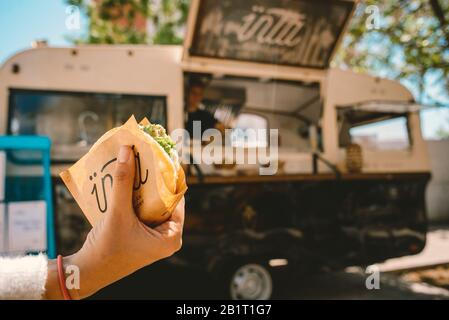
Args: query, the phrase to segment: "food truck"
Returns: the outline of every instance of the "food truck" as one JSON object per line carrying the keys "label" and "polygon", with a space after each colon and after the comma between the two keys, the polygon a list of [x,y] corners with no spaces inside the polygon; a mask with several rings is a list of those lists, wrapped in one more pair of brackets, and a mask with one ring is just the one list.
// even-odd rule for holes
{"label": "food truck", "polygon": [[[354,1],[341,0],[325,1],[273,0],[239,1],[192,0],[183,46],[155,45],[89,45],[66,48],[39,46],[12,56],[0,69],[0,134],[17,135],[32,134],[49,136],[52,141],[52,167],[58,252],[68,255],[79,248],[89,228],[80,210],[58,176],[61,171],[77,161],[104,132],[123,123],[131,114],[164,125],[169,132],[186,126],[186,106],[194,79],[204,82],[201,109],[209,112],[230,131],[231,142],[222,148],[235,152],[261,148],[270,155],[267,163],[241,163],[224,158],[211,161],[192,161],[184,165],[187,173],[186,215],[183,248],[174,258],[211,272],[231,298],[256,299],[271,298],[275,285],[271,272],[282,265],[296,273],[327,269],[336,270],[353,265],[368,265],[390,258],[419,253],[423,249],[426,239],[425,189],[430,177],[429,160],[420,127],[419,107],[410,92],[399,82],[329,67],[355,7]],[[252,129],[269,131],[275,128],[278,136],[248,134]],[[261,174],[261,169],[276,163],[275,172]]]}

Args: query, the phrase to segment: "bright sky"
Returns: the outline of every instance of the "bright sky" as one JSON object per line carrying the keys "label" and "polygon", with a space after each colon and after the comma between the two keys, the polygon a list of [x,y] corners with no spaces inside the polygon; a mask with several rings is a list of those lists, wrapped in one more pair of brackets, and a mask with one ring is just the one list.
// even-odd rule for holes
{"label": "bright sky", "polygon": [[18,51],[29,48],[32,41],[38,39],[46,39],[53,46],[60,46],[69,45],[69,41],[64,38],[67,36],[76,36],[77,32],[68,30],[65,26],[66,13],[65,12],[67,6],[63,0],[13,0],[0,0],[0,63],[4,62],[7,58]]}
{"label": "bright sky", "polygon": [[[4,62],[10,56],[19,51],[30,47],[32,41],[38,39],[46,39],[51,46],[66,46],[71,44],[67,39],[69,37],[75,37],[82,33],[86,28],[86,20],[82,18],[81,30],[75,31],[67,29],[65,25],[67,4],[62,0],[0,0],[0,64]],[[449,108],[426,110],[422,115],[422,127],[425,138],[435,138],[435,134],[438,129],[442,127],[449,129]],[[392,131],[392,136],[398,134]]]}

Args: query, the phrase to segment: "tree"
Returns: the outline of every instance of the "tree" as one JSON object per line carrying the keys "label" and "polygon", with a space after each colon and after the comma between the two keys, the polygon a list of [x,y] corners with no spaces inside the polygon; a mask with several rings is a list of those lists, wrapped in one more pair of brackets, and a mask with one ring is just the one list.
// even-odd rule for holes
{"label": "tree", "polygon": [[449,0],[384,0],[380,1],[368,0],[362,0],[359,4],[349,27],[349,31],[343,41],[343,45],[333,61],[333,65],[381,76],[399,79],[413,89],[419,102],[440,105],[447,105],[449,88]]}
{"label": "tree", "polygon": [[189,0],[89,0],[65,0],[68,4],[77,6],[89,19],[89,24],[87,36],[79,39],[71,39],[75,43],[85,43],[128,44],[180,44],[183,40],[183,31],[186,21],[188,12]]}
{"label": "tree", "polygon": [[[419,102],[447,106],[449,98],[449,0],[360,0],[342,45],[332,64],[344,68],[349,68],[362,72],[399,79],[413,90]],[[64,0],[70,4],[78,6],[89,19],[88,35],[84,38],[74,39],[74,43],[100,43],[119,44],[128,43],[181,44],[189,7],[189,0]],[[141,21],[148,21],[147,27],[138,26]]]}

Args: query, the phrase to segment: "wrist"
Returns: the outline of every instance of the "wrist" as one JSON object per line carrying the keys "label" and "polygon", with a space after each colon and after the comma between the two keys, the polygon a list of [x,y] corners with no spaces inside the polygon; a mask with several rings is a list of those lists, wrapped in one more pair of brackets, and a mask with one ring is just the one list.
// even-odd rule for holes
{"label": "wrist", "polygon": [[83,299],[88,297],[92,295],[105,286],[100,283],[102,279],[98,271],[102,269],[102,267],[98,262],[94,262],[93,259],[87,259],[83,256],[81,251],[80,251],[72,255],[63,258],[64,262],[64,267],[66,279],[69,277],[73,277],[75,273],[67,273],[67,267],[72,266],[71,270],[76,270],[78,279],[71,284],[75,284],[75,286],[68,288],[73,300],[74,299]]}
{"label": "wrist", "polygon": [[77,300],[82,299],[87,297],[92,294],[88,292],[84,289],[84,279],[86,271],[86,268],[79,263],[76,258],[76,253],[74,255],[63,257],[63,267],[65,283],[70,295],[73,300]]}
{"label": "wrist", "polygon": [[47,278],[45,288],[45,296],[42,298],[49,300],[63,300],[63,297],[62,292],[59,286],[58,271],[57,264],[56,260],[48,260],[47,274]]}
{"label": "wrist", "polygon": [[47,276],[45,291],[45,295],[44,298],[50,300],[64,300],[63,289],[62,291],[61,285],[64,285],[67,289],[70,295],[71,299],[76,300],[84,298],[90,295],[86,292],[82,291],[80,286],[77,285],[81,283],[80,275],[81,271],[77,272],[78,274],[74,274],[73,269],[68,267],[75,264],[73,260],[73,256],[63,257],[63,268],[64,276],[63,274],[64,281],[62,284],[60,283],[59,274],[57,259],[49,260],[48,259]]}

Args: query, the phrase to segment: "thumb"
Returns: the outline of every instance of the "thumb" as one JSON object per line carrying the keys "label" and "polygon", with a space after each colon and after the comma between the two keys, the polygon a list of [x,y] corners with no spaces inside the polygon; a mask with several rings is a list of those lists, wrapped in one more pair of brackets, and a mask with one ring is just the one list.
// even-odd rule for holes
{"label": "thumb", "polygon": [[114,173],[112,191],[112,207],[115,209],[121,209],[128,208],[125,206],[130,206],[132,209],[132,196],[134,180],[135,168],[135,163],[134,152],[130,146],[121,146],[118,153],[115,171]]}

